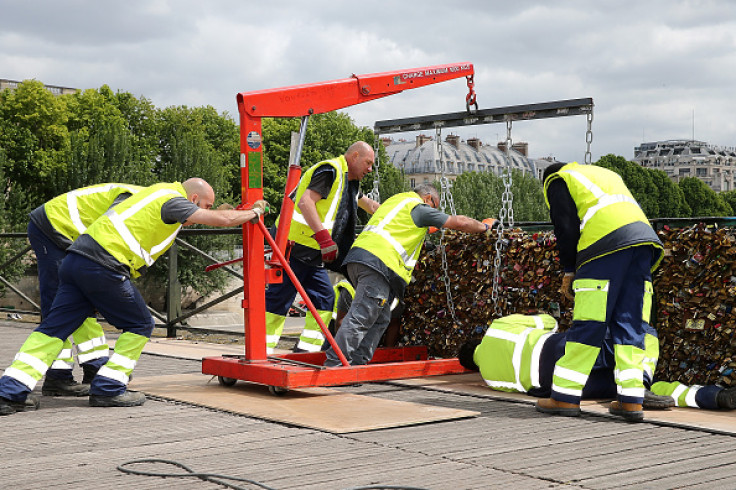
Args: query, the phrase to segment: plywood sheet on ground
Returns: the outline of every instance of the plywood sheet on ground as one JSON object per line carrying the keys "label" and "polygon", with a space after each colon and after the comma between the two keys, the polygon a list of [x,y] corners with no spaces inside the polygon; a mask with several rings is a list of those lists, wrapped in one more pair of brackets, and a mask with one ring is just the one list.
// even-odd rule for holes
{"label": "plywood sheet on ground", "polygon": [[[657,424],[736,435],[736,411],[719,411],[690,408],[673,408],[665,410],[645,410],[645,421]],[[457,375],[441,376],[392,381],[391,383],[402,386],[420,387],[455,393],[468,394],[494,399],[532,404],[536,402],[537,398],[518,393],[509,393],[494,391],[488,388],[477,373]],[[582,412],[611,417],[619,421],[621,418],[610,415],[608,411],[609,403],[605,401],[584,400],[581,405]]]}
{"label": "plywood sheet on ground", "polygon": [[175,339],[167,339],[151,338],[144,348],[144,353],[176,357],[196,360],[200,360],[204,357],[227,355],[244,355],[244,345],[215,344]]}
{"label": "plywood sheet on ground", "polygon": [[396,401],[346,393],[326,388],[311,388],[290,391],[281,397],[270,394],[267,387],[241,382],[231,387],[221,386],[216,379],[205,375],[176,375],[149,377],[135,377],[131,383],[130,388],[150,395],[302,427],[311,428],[333,433],[349,433],[435,422],[477,416],[478,412],[425,405],[416,403]]}
{"label": "plywood sheet on ground", "polygon": [[[205,357],[215,357],[223,355],[244,355],[244,346],[236,344],[219,344],[178,339],[160,338],[151,338],[144,348],[144,353],[185,359],[200,360]],[[276,349],[275,354],[291,352],[286,350]],[[111,346],[114,346],[114,342],[109,342]]]}

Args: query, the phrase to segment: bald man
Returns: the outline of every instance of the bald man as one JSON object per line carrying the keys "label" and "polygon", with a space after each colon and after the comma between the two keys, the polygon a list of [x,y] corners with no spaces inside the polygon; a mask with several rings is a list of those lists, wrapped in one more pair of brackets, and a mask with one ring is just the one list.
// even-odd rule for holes
{"label": "bald man", "polygon": [[91,406],[135,406],[144,404],[145,396],[141,393],[126,391],[131,374],[154,327],[154,321],[142,297],[131,281],[145,272],[173,243],[181,227],[196,224],[224,227],[241,225],[248,221],[258,220],[265,211],[266,201],[258,201],[251,210],[211,210],[216,196],[212,188],[204,179],[193,178],[184,182],[162,183],[145,188],[113,207],[91,224],[69,249],[59,268],[59,288],[48,315],[28,338],[0,380],[0,415],[8,415],[24,408],[26,398],[46,372],[62,348],[63,342],[84,320],[98,312],[111,324],[122,331],[115,345],[115,352],[99,370],[90,385],[89,402]]}
{"label": "bald man", "polygon": [[[364,141],[357,141],[350,146],[342,156],[317,163],[305,171],[292,199],[296,202],[288,239],[294,243],[290,253],[290,265],[326,326],[331,320],[334,303],[334,290],[325,268],[341,273],[342,262],[354,241],[358,206],[371,215],[380,205],[360,192],[360,181],[371,172],[374,161],[374,149]],[[266,318],[267,348],[270,353],[276,348],[285,323],[286,316],[296,296],[296,289],[288,277],[284,277],[283,283],[271,284],[266,292]],[[325,340],[317,321],[309,311],[305,319],[305,326],[295,350],[299,352],[318,352]]]}

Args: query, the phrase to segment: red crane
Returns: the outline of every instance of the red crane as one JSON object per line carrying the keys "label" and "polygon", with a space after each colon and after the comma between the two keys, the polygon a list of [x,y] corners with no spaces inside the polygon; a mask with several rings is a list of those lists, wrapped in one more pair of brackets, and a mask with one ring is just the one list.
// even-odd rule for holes
{"label": "red crane", "polygon": [[[372,362],[365,366],[349,366],[330,333],[317,314],[311,302],[291,270],[283,253],[294,204],[287,196],[298,184],[301,173],[297,158],[289,167],[286,189],[281,209],[279,229],[274,240],[261,222],[243,224],[244,309],[245,355],[203,358],[202,373],[219,376],[221,384],[232,384],[238,379],[270,386],[275,393],[292,388],[335,385],[465,372],[456,359],[429,359],[425,346],[377,350]],[[466,109],[477,107],[473,81],[474,69],[472,63],[456,63],[405,70],[364,75],[354,75],[350,78],[237,94],[240,122],[242,207],[247,208],[263,197],[263,150],[261,121],[263,117],[302,117],[302,144],[308,116],[332,111],[417,88],[466,76],[469,92],[466,97]],[[343,367],[324,368],[324,353],[302,353],[268,356],[266,350],[265,307],[265,284],[281,282],[284,273],[288,274],[320,325],[327,340],[341,359]],[[273,258],[267,262],[264,256],[264,237],[272,248]]]}

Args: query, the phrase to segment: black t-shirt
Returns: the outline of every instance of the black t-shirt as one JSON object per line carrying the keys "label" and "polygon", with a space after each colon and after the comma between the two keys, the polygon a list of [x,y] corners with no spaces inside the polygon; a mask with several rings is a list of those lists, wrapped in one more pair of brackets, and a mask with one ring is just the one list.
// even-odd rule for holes
{"label": "black t-shirt", "polygon": [[566,273],[575,271],[577,252],[577,247],[580,237],[580,221],[575,203],[563,179],[557,178],[547,186],[547,197],[550,207],[550,215],[554,228],[555,237],[561,265]]}
{"label": "black t-shirt", "polygon": [[[319,194],[325,200],[329,195],[336,177],[336,172],[335,168],[328,164],[324,164],[313,173],[307,188]],[[320,267],[322,263],[321,251],[296,243],[292,246],[291,257],[295,258],[308,265],[315,267]],[[347,196],[355,196],[358,201],[363,195],[360,189],[360,181],[347,181],[348,189]],[[332,239],[337,242],[336,236]]]}

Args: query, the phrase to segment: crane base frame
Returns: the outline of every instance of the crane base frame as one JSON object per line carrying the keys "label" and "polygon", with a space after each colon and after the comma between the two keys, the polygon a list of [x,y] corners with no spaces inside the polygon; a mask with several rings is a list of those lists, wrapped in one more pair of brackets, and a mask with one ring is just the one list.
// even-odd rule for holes
{"label": "crane base frame", "polygon": [[368,365],[327,367],[322,365],[326,357],[324,352],[310,353],[294,353],[271,356],[264,360],[249,360],[244,356],[223,356],[202,358],[202,373],[286,389],[293,389],[322,386],[334,386],[431,376],[454,374],[462,374],[468,372],[456,358],[444,359],[428,359],[426,345],[400,348],[383,348],[377,349],[372,361]]}

